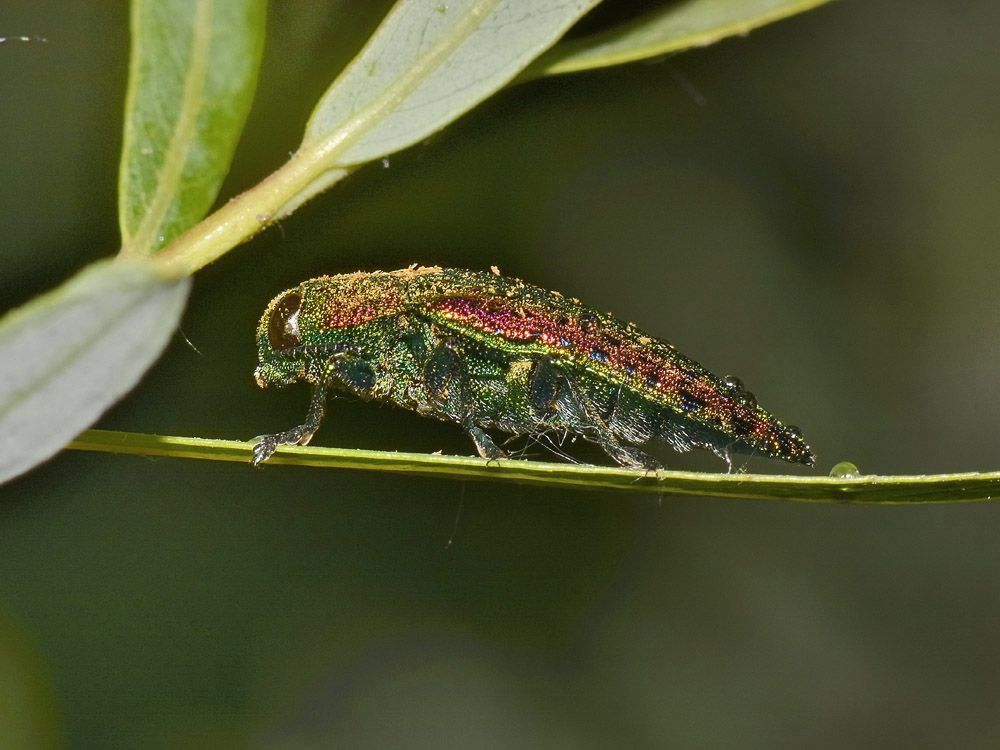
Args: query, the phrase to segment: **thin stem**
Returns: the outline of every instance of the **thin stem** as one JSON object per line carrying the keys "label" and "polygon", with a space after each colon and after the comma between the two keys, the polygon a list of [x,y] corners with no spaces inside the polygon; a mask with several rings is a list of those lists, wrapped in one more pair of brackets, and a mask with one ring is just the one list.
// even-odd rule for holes
{"label": "thin stem", "polygon": [[231,200],[178,238],[166,248],[154,256],[154,261],[167,275],[178,277],[188,275],[219,258],[233,247],[249,239],[275,221],[287,215],[308,199],[346,176],[352,170],[345,168],[331,168],[327,166],[331,160],[322,143],[300,149],[280,168],[254,187]]}
{"label": "thin stem", "polygon": [[[512,460],[487,460],[479,458],[296,446],[279,448],[264,467],[281,464],[393,472],[439,478],[507,482],[565,489],[599,489],[665,495],[694,495],[823,503],[912,504],[970,502],[1000,498],[1000,472],[907,476],[862,476],[849,478],[822,476],[790,476],[747,474],[719,474],[673,471],[645,472],[621,468]],[[244,462],[249,464],[254,443],[90,430],[69,445],[70,449],[141,455]]]}

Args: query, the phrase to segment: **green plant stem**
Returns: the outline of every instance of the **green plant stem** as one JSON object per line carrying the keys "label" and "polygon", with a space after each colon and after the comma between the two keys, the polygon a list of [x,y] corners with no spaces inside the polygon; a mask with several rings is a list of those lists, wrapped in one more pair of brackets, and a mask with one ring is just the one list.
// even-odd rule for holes
{"label": "green plant stem", "polygon": [[237,245],[249,239],[275,221],[288,215],[303,203],[349,174],[351,170],[347,168],[330,168],[336,141],[327,141],[301,148],[280,168],[254,187],[231,200],[182,235],[169,246],[154,256],[154,262],[170,277],[180,277],[188,275],[217,259]]}
{"label": "green plant stem", "polygon": [[[492,481],[570,489],[614,490],[665,495],[687,495],[826,503],[887,504],[916,504],[982,501],[1000,498],[1000,472],[905,476],[870,475],[848,478],[821,476],[788,476],[733,473],[729,474],[671,471],[645,472],[621,468],[514,460],[489,461],[479,458],[312,447],[280,447],[266,465],[291,465],[393,472],[446,479]],[[252,454],[253,442],[160,436],[136,433],[87,430],[67,447],[71,449],[138,455],[248,462]]]}

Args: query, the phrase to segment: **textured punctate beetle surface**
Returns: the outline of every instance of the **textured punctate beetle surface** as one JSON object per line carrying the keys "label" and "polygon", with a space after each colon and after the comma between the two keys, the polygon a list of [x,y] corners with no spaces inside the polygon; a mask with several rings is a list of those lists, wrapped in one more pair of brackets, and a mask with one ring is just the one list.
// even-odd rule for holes
{"label": "textured punctate beetle surface", "polygon": [[597,443],[617,462],[630,467],[655,468],[660,464],[645,451],[660,444],[680,451],[707,448],[729,461],[730,452],[754,453],[811,465],[815,458],[796,427],[786,426],[762,409],[737,378],[715,376],[663,340],[563,296],[499,274],[433,267],[414,267],[392,272],[356,273],[311,279],[279,295],[269,304],[257,331],[260,363],[255,375],[260,387],[306,381],[315,387],[306,423],[288,431],[259,438],[252,463],[264,462],[280,444],[306,444],[323,419],[327,389],[390,402],[421,414],[462,425],[485,459],[506,455],[485,430],[531,436],[554,445],[569,434]]}

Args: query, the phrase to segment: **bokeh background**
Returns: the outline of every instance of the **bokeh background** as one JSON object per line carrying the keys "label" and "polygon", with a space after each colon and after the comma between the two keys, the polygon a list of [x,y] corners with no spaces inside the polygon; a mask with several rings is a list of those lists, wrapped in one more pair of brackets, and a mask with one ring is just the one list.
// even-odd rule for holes
{"label": "bokeh background", "polygon": [[[1000,505],[862,508],[533,489],[370,474],[65,453],[0,490],[0,746],[14,748],[768,748],[995,747],[1000,739]],[[842,1],[731,40],[659,61],[531,83],[502,93],[426,143],[362,171],[268,232],[198,274],[182,331],[139,387],[99,423],[103,428],[242,439],[295,425],[306,411],[306,389],[260,392],[252,381],[256,321],[272,295],[312,275],[424,263],[500,269],[639,323],[719,373],[737,373],[774,414],[802,426],[824,473],[844,459],[873,474],[997,470],[1000,192],[999,4],[972,0],[957,8],[931,0]],[[43,35],[48,43],[0,44],[0,310],[20,304],[116,249],[116,174],[127,59],[127,3],[35,1],[4,4],[0,33]],[[259,94],[223,198],[254,184],[293,151],[312,104],[376,22],[386,3],[291,0],[274,4]],[[399,411],[343,400],[335,403],[317,444],[470,454],[461,430]],[[719,470],[711,455],[668,456],[672,468]],[[779,472],[787,466],[761,461],[746,468]],[[609,14],[634,12],[642,3],[620,3]]]}

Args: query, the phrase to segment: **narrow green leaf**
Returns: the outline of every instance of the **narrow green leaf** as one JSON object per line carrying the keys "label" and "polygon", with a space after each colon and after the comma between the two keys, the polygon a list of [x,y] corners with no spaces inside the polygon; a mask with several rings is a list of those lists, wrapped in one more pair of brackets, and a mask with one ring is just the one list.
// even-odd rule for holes
{"label": "narrow green leaf", "polygon": [[57,289],[0,318],[0,482],[6,481],[50,457],[98,418],[111,405],[130,389],[163,350],[181,315],[190,284],[189,279],[169,282],[150,263],[102,261],[91,265]]}
{"label": "narrow green leaf", "polygon": [[659,7],[640,18],[579,39],[559,43],[537,59],[522,75],[519,80],[605,67],[659,56],[692,47],[710,44],[729,36],[745,34],[758,27],[821,5],[829,0],[690,0]]}
{"label": "narrow green leaf", "polygon": [[391,11],[366,46],[320,100],[308,124],[303,145],[324,141],[329,144],[330,167],[363,163],[405,148],[432,134],[505,85],[542,52],[553,44],[576,20],[600,1],[590,0],[403,0]]}
{"label": "narrow green leaf", "polygon": [[[1000,499],[1000,472],[905,476],[789,476],[733,473],[723,474],[661,470],[652,472],[623,468],[513,460],[486,460],[479,458],[301,446],[281,446],[261,470],[276,464],[393,472],[410,475],[454,479],[505,482],[568,489],[596,489],[664,495],[688,495],[824,503],[899,504],[953,503]],[[73,449],[137,455],[247,462],[252,455],[253,442],[160,436],[134,433],[88,430],[67,447]]]}
{"label": "narrow green leaf", "polygon": [[119,216],[124,256],[140,256],[154,252],[201,219],[213,203],[228,168],[252,101],[263,46],[266,0],[132,0],[132,44],[129,81],[126,103],[124,142],[119,177]]}

